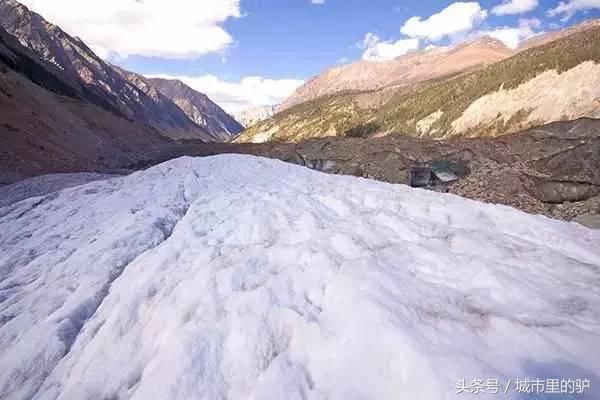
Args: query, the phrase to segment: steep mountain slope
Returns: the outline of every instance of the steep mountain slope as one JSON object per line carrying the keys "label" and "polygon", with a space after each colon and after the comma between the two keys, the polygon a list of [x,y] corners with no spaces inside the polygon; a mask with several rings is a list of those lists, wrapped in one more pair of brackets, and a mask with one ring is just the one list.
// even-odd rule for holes
{"label": "steep mountain slope", "polygon": [[467,42],[452,48],[435,48],[431,50],[413,52],[390,61],[380,62],[362,61],[330,69],[310,80],[280,105],[277,110],[282,111],[300,103],[322,96],[350,90],[357,91],[374,90],[396,85],[407,85],[456,73],[474,67],[494,63],[511,55],[512,51],[499,41],[488,37],[484,37],[479,39]]}
{"label": "steep mountain slope", "polygon": [[[128,176],[93,182],[0,208],[0,269],[2,294],[0,316],[0,398],[10,400],[128,399],[132,400],[297,399],[455,400],[459,380],[497,378],[507,400],[524,399],[513,379],[517,377],[588,379],[588,386],[576,399],[597,400],[600,317],[600,231],[447,195],[361,179],[322,174],[301,167],[256,157],[227,155],[207,158],[180,158]],[[499,396],[482,392],[476,397],[489,400]]]}
{"label": "steep mountain slope", "polygon": [[[322,97],[286,110],[252,127],[239,136],[236,141],[260,142],[272,140],[297,141],[313,137],[340,136],[367,136],[396,133],[435,138],[455,136],[495,136],[550,122],[583,117],[600,118],[600,27],[593,27],[521,52],[509,58],[481,69],[445,78],[432,80],[405,87],[357,94],[347,93]],[[374,106],[370,105],[372,97],[381,100]]]}
{"label": "steep mountain slope", "polygon": [[33,82],[38,85],[56,93],[76,99],[81,98],[89,94],[78,90],[73,86],[75,82],[68,80],[55,65],[46,63],[41,60],[31,51],[21,45],[17,38],[11,35],[0,26],[0,65],[2,68],[0,72],[7,74],[9,69],[27,76]]}
{"label": "steep mountain slope", "polygon": [[112,171],[153,158],[174,144],[146,124],[125,119],[85,100],[93,95],[84,88],[70,85],[74,82],[67,80],[60,70],[53,65],[44,62],[0,27],[0,185],[30,176],[53,172],[78,171]]}
{"label": "steep mountain slope", "polygon": [[206,140],[217,140],[218,138],[213,136],[206,130],[191,120],[171,99],[164,95],[146,78],[138,74],[123,69],[117,66],[111,66],[131,84],[152,100],[161,114],[162,125],[167,124],[171,127],[169,131],[169,136],[175,139],[191,139],[200,138]]}
{"label": "steep mountain slope", "polygon": [[600,27],[594,27],[519,53],[508,59],[476,72],[430,84],[413,94],[401,94],[396,96],[380,109],[372,122],[379,125],[383,131],[414,132],[423,137],[474,136],[495,136],[554,121],[575,119],[582,117],[600,118]]}
{"label": "steep mountain slope", "polygon": [[46,21],[40,16],[15,0],[0,0],[0,26],[20,40],[21,44],[29,48],[41,58],[55,65],[61,69],[66,78],[78,86],[80,91],[86,93],[85,98],[97,105],[116,114],[151,125],[165,135],[177,138],[185,136],[201,139],[207,139],[206,131],[186,118],[182,119],[172,115],[173,110],[165,107],[165,102],[157,102],[141,90],[127,81],[118,71],[94,54],[92,50],[77,38],[73,38],[58,27]]}
{"label": "steep mountain slope", "polygon": [[192,121],[201,126],[212,136],[217,140],[226,141],[239,133],[243,130],[243,126],[214,102],[206,95],[195,90],[178,80],[171,80],[156,78],[145,79],[159,90],[162,94],[172,100]]}
{"label": "steep mountain slope", "polygon": [[275,113],[276,106],[270,105],[264,106],[257,106],[249,108],[239,112],[235,116],[236,120],[240,122],[245,128],[247,128],[274,115]]}

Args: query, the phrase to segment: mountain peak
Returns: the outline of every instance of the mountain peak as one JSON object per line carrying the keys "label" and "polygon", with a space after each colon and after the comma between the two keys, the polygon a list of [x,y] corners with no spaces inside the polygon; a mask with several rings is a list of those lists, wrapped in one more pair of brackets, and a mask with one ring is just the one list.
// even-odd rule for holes
{"label": "mountain peak", "polygon": [[465,41],[459,44],[454,47],[455,49],[459,49],[467,47],[478,46],[482,46],[495,47],[509,50],[505,43],[498,39],[486,34],[470,40]]}

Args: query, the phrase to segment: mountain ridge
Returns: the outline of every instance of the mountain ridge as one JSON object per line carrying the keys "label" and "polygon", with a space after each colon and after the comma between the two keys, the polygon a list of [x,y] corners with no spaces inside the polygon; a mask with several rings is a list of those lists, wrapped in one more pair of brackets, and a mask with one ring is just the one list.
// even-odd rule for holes
{"label": "mountain ridge", "polygon": [[415,51],[388,61],[379,62],[362,60],[349,64],[330,68],[310,79],[277,107],[278,112],[307,101],[323,96],[350,90],[365,91],[376,90],[395,85],[407,85],[459,72],[476,66],[489,64],[503,59],[514,53],[500,41],[487,37],[477,39],[471,40],[450,48],[435,48],[428,50]]}
{"label": "mountain ridge", "polygon": [[591,28],[600,27],[600,17],[595,19],[589,19],[572,26],[562,29],[542,33],[542,34],[533,36],[521,42],[517,48],[517,51],[525,50],[530,48],[548,43],[566,37],[575,33],[581,32]]}

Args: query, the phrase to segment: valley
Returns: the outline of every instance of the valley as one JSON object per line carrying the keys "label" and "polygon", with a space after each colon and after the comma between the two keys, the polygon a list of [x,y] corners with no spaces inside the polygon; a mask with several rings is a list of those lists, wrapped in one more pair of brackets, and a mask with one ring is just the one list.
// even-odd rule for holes
{"label": "valley", "polygon": [[[0,400],[345,400],[556,399],[598,400],[600,396],[600,18],[595,2],[504,1],[494,5],[458,1],[432,12],[432,4],[360,4],[360,10],[328,0],[282,3],[239,0],[76,2],[68,0],[0,0]],[[404,24],[384,27],[403,15]]]}

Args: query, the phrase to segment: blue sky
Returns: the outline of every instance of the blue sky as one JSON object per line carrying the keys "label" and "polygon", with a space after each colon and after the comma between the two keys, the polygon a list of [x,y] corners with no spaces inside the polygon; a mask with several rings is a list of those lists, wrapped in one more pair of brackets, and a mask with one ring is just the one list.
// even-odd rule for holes
{"label": "blue sky", "polygon": [[508,0],[502,1],[456,2],[429,0],[406,2],[395,0],[321,0],[322,4],[313,4],[314,0],[88,0],[78,7],[70,0],[22,0],[29,6],[70,33],[79,36],[102,56],[123,67],[143,74],[180,78],[195,88],[206,93],[232,113],[248,106],[279,102],[289,95],[298,85],[323,70],[337,64],[365,59],[380,61],[393,58],[413,49],[434,45],[447,45],[489,33],[514,47],[521,40],[535,34],[600,16],[600,0]]}
{"label": "blue sky", "polygon": [[[241,4],[245,17],[226,20],[224,25],[236,42],[224,52],[205,55],[195,60],[163,60],[154,58],[134,57],[119,62],[124,66],[144,73],[164,73],[179,75],[215,74],[226,80],[238,80],[248,75],[265,76],[276,79],[289,78],[306,79],[343,59],[352,60],[360,59],[363,52],[356,44],[362,40],[367,32],[377,33],[384,40],[399,39],[401,24],[412,16],[429,16],[438,12],[453,2],[425,0],[404,3],[396,0],[328,0],[322,5],[312,5],[309,0],[242,0]],[[520,18],[538,18],[543,21],[569,25],[594,14],[598,16],[597,12],[580,13],[565,23],[561,23],[560,18],[546,18],[545,11],[555,5],[555,1],[541,1],[536,10],[524,14],[503,16],[489,15],[481,27],[517,26]],[[499,4],[499,1],[480,1],[481,8],[488,9]]]}

